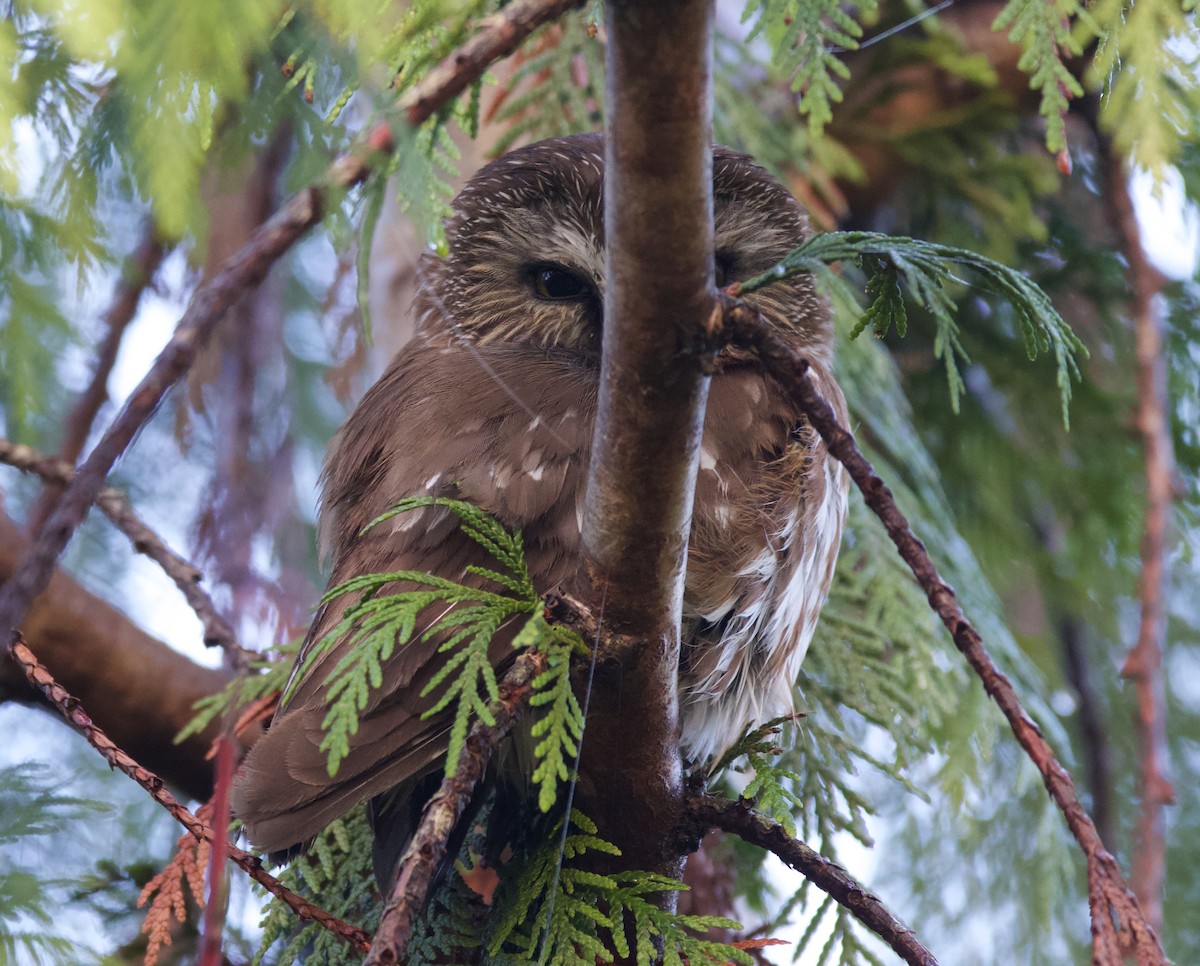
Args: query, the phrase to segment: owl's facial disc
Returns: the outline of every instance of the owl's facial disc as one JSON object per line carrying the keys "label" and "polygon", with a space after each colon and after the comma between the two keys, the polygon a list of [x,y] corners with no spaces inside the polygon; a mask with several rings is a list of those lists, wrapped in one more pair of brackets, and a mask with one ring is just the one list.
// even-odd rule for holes
{"label": "owl's facial disc", "polygon": [[[603,187],[604,143],[598,135],[580,135],[545,141],[516,150],[487,166],[470,182],[455,202],[456,215],[446,224],[450,255],[425,280],[426,298],[460,330],[480,342],[521,342],[574,354],[590,365],[599,361],[604,299],[605,244]],[[801,208],[781,184],[745,156],[716,147],[713,159],[714,282],[719,288],[767,270],[810,233]],[[827,312],[818,302],[809,279],[802,277],[769,287],[746,298],[765,319],[810,353],[825,357],[831,350],[832,335]]]}

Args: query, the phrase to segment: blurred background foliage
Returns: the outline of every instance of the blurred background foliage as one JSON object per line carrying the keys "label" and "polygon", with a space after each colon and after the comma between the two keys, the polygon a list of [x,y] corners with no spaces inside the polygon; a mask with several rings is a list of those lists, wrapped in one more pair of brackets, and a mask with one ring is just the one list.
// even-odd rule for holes
{"label": "blurred background foliage", "polygon": [[[1200,177],[1198,39],[1189,3],[953,0],[930,11],[917,1],[752,0],[719,4],[713,124],[716,140],[747,151],[787,182],[820,228],[864,228],[968,247],[1018,268],[1042,285],[1090,350],[1064,428],[1052,362],[1026,360],[1011,311],[963,286],[957,320],[969,359],[960,411],[953,413],[932,321],[912,306],[907,336],[847,338],[861,309],[837,292],[840,376],[860,438],[1039,723],[1070,764],[1110,846],[1128,869],[1138,800],[1133,694],[1117,673],[1135,639],[1143,488],[1124,242],[1112,225],[1114,156],[1155,181],[1166,217],[1183,223],[1163,293],[1170,423],[1178,474],[1169,550],[1167,689],[1170,764],[1178,803],[1169,810],[1164,945],[1175,962],[1200,962],[1200,616],[1195,603],[1200,394],[1200,281],[1194,277]],[[194,290],[290,192],[314,180],[497,5],[489,0],[269,4],[259,0],[9,0],[0,23],[0,433],[51,454],[63,446],[65,416],[89,380],[110,297],[139,244],[160,244],[165,256],[122,339],[99,428],[132,387]],[[247,644],[267,651],[302,633],[322,582],[313,529],[316,480],[327,439],[411,328],[407,307],[418,253],[440,243],[440,222],[456,185],[485,159],[517,142],[602,127],[604,34],[600,9],[588,3],[533,35],[518,52],[420,129],[404,133],[386,171],[336,201],[325,219],[232,314],[193,372],[121,463],[113,481],[156,528],[203,567],[220,606]],[[806,716],[785,734],[778,766],[793,772],[799,834],[867,879],[947,963],[1088,962],[1083,864],[1034,771],[932,617],[875,519],[855,502],[830,603],[798,685]],[[0,791],[0,957],[26,963],[137,959],[134,896],[177,834],[136,793],[100,779],[86,749],[58,734],[47,751],[44,716],[11,703],[0,706],[0,723],[14,738]],[[159,637],[211,664],[184,602],[108,528],[92,519],[64,559],[73,574]],[[786,903],[761,857],[738,847],[735,879],[744,923],[796,938],[819,904]],[[867,962],[885,953],[829,912],[808,930],[803,960]],[[38,514],[38,484],[0,467],[4,513],[26,523]],[[253,947],[257,904],[242,887],[231,912],[230,956]],[[96,837],[109,815],[93,799],[138,820]],[[1151,241],[1172,229],[1160,217],[1142,224]],[[166,955],[188,958],[186,935]]]}

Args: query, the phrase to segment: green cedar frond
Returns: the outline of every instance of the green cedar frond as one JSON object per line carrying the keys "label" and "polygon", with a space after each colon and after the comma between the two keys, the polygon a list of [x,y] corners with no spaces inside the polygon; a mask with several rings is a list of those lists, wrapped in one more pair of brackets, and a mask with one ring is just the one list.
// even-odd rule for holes
{"label": "green cedar frond", "polygon": [[539,789],[538,803],[542,812],[548,812],[555,802],[559,783],[574,780],[574,774],[567,764],[578,756],[584,723],[583,712],[570,685],[570,657],[577,652],[576,637],[563,629],[547,624],[541,614],[535,614],[521,633],[532,630],[541,635],[560,635],[562,645],[548,653],[548,668],[533,681],[534,694],[530,701],[532,707],[545,709],[532,728],[532,738],[539,739],[535,747],[535,758],[538,763],[531,780]]}
{"label": "green cedar frond", "polygon": [[62,782],[53,775],[45,764],[37,762],[21,762],[0,767],[0,844],[12,844],[28,837],[58,834],[74,821],[96,813],[112,811],[113,806],[103,801],[67,795],[57,791]]}
{"label": "green cedar frond", "polygon": [[858,324],[852,332],[852,337],[857,337],[866,327],[871,327],[877,337],[884,338],[894,325],[899,336],[903,338],[907,333],[907,315],[900,284],[900,272],[890,261],[865,254],[860,261],[865,266],[870,265],[865,291],[871,302]]}
{"label": "green cedar frond", "polygon": [[[469,503],[444,498],[416,497],[402,500],[364,527],[363,534],[399,514],[427,507],[443,507],[457,516],[460,528],[508,572],[473,565],[468,572],[498,585],[505,592],[497,593],[417,571],[364,574],[331,588],[321,600],[324,605],[351,593],[358,598],[346,606],[338,623],[309,649],[292,682],[302,681],[333,646],[345,641],[345,653],[323,679],[329,709],[323,721],[322,750],[327,751],[329,773],[336,774],[372,692],[382,685],[384,666],[397,648],[411,642],[423,613],[436,605],[440,613],[421,633],[421,640],[442,639],[437,649],[443,660],[421,694],[438,696],[424,718],[453,710],[445,774],[454,771],[472,721],[495,722],[488,703],[499,698],[498,680],[489,653],[491,641],[503,624],[525,616],[512,641],[513,649],[535,648],[547,656],[547,670],[533,680],[531,706],[543,711],[533,727],[536,766],[533,777],[543,812],[556,802],[560,785],[572,777],[568,762],[576,757],[584,726],[582,710],[570,686],[570,657],[589,652],[576,633],[546,622],[543,603],[529,574],[520,531],[511,531],[493,517]],[[384,593],[396,584],[413,584],[417,589]]]}
{"label": "green cedar frond", "polygon": [[360,213],[359,242],[355,254],[356,284],[356,303],[359,311],[363,336],[368,343],[373,339],[372,332],[369,279],[374,238],[387,196],[387,178],[368,179],[364,187]]}
{"label": "green cedar frond", "polygon": [[1085,92],[1065,62],[1095,42],[1096,57],[1088,72],[1089,85],[1103,88],[1102,124],[1113,136],[1116,152],[1158,173],[1195,132],[1195,114],[1200,105],[1194,81],[1197,60],[1188,7],[1177,0],[1106,0],[1088,7],[1075,0],[1010,0],[993,25],[997,29],[1009,29],[1009,38],[1024,48],[1018,67],[1030,74],[1030,86],[1041,93],[1040,111],[1047,121],[1047,147],[1056,152],[1066,149],[1064,121],[1070,100]]}
{"label": "green cedar frond", "polygon": [[712,768],[710,774],[716,777],[741,757],[753,754],[766,754],[779,752],[774,739],[781,733],[783,724],[795,721],[801,715],[791,714],[773,719],[761,725],[752,727],[736,742],[730,747]]}
{"label": "green cedar frond", "polygon": [[386,170],[396,186],[396,198],[402,211],[414,221],[418,234],[426,243],[440,250],[444,248],[443,220],[451,214],[450,202],[454,195],[453,181],[458,175],[458,164],[461,154],[450,133],[448,120],[466,121],[465,116],[451,111],[433,117],[414,132],[406,128],[401,131],[395,151]]}
{"label": "green cedar frond", "polygon": [[863,32],[860,21],[875,14],[878,8],[877,0],[866,0],[848,5],[835,0],[749,0],[744,9],[743,22],[755,20],[746,43],[764,35],[773,49],[775,65],[792,76],[792,89],[801,92],[800,113],[807,116],[810,133],[818,136],[832,117],[832,104],[842,100],[841,83],[850,78],[849,68],[838,58],[838,48],[844,51],[856,51]]}
{"label": "green cedar frond", "polygon": [[[307,853],[277,874],[284,885],[345,921],[358,925],[368,932],[374,931],[379,915],[380,897],[376,888],[371,861],[373,835],[364,808],[360,806],[332,824],[316,837]],[[275,966],[290,966],[295,962],[340,964],[358,960],[357,955],[350,960],[345,942],[318,924],[311,922],[298,923],[294,912],[278,898],[271,897],[265,906],[261,923],[263,934],[252,964],[259,966],[266,961]],[[282,943],[277,952],[272,949]]]}
{"label": "green cedar frond", "polygon": [[233,713],[274,692],[282,692],[288,680],[292,658],[299,652],[303,639],[299,638],[280,649],[277,655],[251,662],[248,667],[249,673],[239,675],[228,683],[222,690],[199,699],[193,706],[196,713],[174,738],[174,744],[180,744],[188,738],[201,733],[218,718],[228,713]]}
{"label": "green cedar frond", "polygon": [[525,44],[525,56],[506,79],[503,92],[497,96],[494,120],[508,127],[493,149],[499,155],[515,143],[596,130],[602,127],[604,102],[604,48],[600,38],[588,27],[602,17],[593,4],[593,10],[567,14],[555,28],[558,32],[555,42],[547,45],[541,32]]}
{"label": "green cedar frond", "polygon": [[1070,99],[1083,96],[1084,90],[1065,63],[1065,59],[1082,54],[1082,46],[1072,30],[1073,20],[1089,19],[1086,9],[1076,0],[1010,0],[992,25],[995,30],[1009,29],[1008,38],[1024,48],[1017,66],[1030,75],[1030,87],[1041,93],[1040,113],[1046,120],[1046,140],[1049,151],[1058,152],[1066,148],[1065,119]]}
{"label": "green cedar frond", "polygon": [[[710,929],[741,929],[738,923],[721,917],[680,915],[663,909],[646,897],[688,888],[682,883],[654,872],[632,871],[607,876],[577,868],[573,861],[591,852],[621,855],[616,846],[599,837],[594,823],[577,810],[571,810],[571,829],[564,838],[559,821],[516,869],[505,870],[498,907],[485,940],[491,963],[536,963],[540,966],[592,966],[636,953],[637,963],[659,962],[670,965],[695,964],[753,963],[748,954],[725,944],[699,938],[695,933]],[[632,924],[632,937],[627,933],[626,924]]]}
{"label": "green cedar frond", "polygon": [[[546,917],[543,913],[555,890],[567,894],[567,901],[555,916],[560,934],[572,930],[571,917],[577,913],[572,903],[575,886],[579,883],[578,870],[563,866],[567,860],[595,851],[619,856],[619,849],[596,836],[597,828],[593,822],[574,808],[569,819],[574,830],[560,838],[563,822],[556,823],[540,841],[518,871],[503,875],[496,912],[489,923],[485,941],[490,956],[501,956],[506,947],[524,953],[529,961],[535,956]],[[616,880],[588,875],[588,880],[593,886],[602,883],[612,889],[616,888]],[[602,949],[592,957],[592,964],[603,953]]]}
{"label": "green cedar frond", "polygon": [[112,806],[104,802],[62,794],[58,789],[62,782],[44,764],[31,762],[0,767],[0,846],[17,848],[18,864],[14,866],[0,853],[0,962],[30,962],[68,965],[96,957],[95,953],[56,933],[64,892],[79,881],[51,877],[34,867],[20,868],[20,850],[29,848],[31,838],[58,834],[75,822],[85,822],[99,813],[112,811]]}
{"label": "green cedar frond", "polygon": [[1089,19],[1078,22],[1073,37],[1084,44],[1096,39],[1096,57],[1089,73],[1089,82],[1104,89],[1100,116],[1102,126],[1112,134],[1116,153],[1159,175],[1196,136],[1200,100],[1195,77],[1200,61],[1196,45],[1195,4],[1176,0],[1102,0],[1092,7]]}
{"label": "green cedar frond", "polygon": [[885,335],[891,323],[907,317],[900,297],[901,281],[913,300],[930,312],[937,326],[935,353],[944,362],[956,413],[963,384],[958,365],[969,361],[952,314],[955,304],[946,282],[962,283],[954,274],[953,265],[968,267],[987,288],[1006,299],[1017,316],[1026,352],[1031,361],[1041,352],[1053,352],[1064,423],[1068,425],[1072,380],[1079,380],[1077,357],[1087,357],[1087,349],[1055,309],[1047,295],[1025,275],[970,250],[903,237],[868,232],[827,232],[812,237],[769,270],[740,284],[742,294],[805,272],[828,279],[830,263],[855,260],[866,273],[873,303],[851,334],[852,339],[872,324],[878,336]]}
{"label": "green cedar frond", "polygon": [[616,952],[624,958],[630,954],[630,945],[622,924],[632,919],[634,935],[633,949],[638,963],[654,963],[659,961],[658,946],[662,946],[661,962],[666,966],[710,963],[719,966],[734,962],[750,965],[754,962],[750,954],[724,943],[703,939],[695,934],[714,929],[741,930],[741,924],[726,917],[676,914],[667,912],[644,897],[671,891],[683,891],[689,887],[667,876],[645,872],[626,872],[614,877],[621,886],[605,898]]}
{"label": "green cedar frond", "polygon": [[749,766],[755,773],[742,792],[742,797],[755,802],[759,810],[783,826],[789,837],[795,837],[796,829],[793,814],[804,807],[804,802],[790,789],[802,783],[800,776],[786,767],[779,766],[764,754],[752,753],[748,756]]}

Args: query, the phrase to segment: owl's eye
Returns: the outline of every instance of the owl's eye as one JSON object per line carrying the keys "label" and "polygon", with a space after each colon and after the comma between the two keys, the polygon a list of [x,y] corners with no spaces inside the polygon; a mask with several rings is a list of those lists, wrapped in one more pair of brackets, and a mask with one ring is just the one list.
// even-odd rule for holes
{"label": "owl's eye", "polygon": [[724,288],[731,280],[734,262],[734,257],[724,252],[716,252],[714,256],[714,274],[715,284],[717,288]]}
{"label": "owl's eye", "polygon": [[588,282],[575,272],[555,264],[534,265],[530,270],[530,277],[535,293],[541,298],[553,300],[561,300],[580,299],[590,295],[592,290]]}

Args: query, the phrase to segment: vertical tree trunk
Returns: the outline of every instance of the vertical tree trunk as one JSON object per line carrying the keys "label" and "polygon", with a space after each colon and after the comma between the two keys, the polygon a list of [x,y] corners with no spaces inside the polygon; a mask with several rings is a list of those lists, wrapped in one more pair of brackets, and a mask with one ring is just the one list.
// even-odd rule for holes
{"label": "vertical tree trunk", "polygon": [[717,309],[712,267],[711,70],[712,0],[611,0],[606,6],[608,74],[605,193],[607,245],[604,341],[599,412],[592,455],[583,538],[594,593],[593,604],[606,626],[628,635],[629,646],[598,660],[585,738],[580,805],[623,851],[622,866],[680,872],[680,860],[664,854],[664,843],[682,808],[676,691],[684,565],[708,382],[698,348],[703,325]]}

